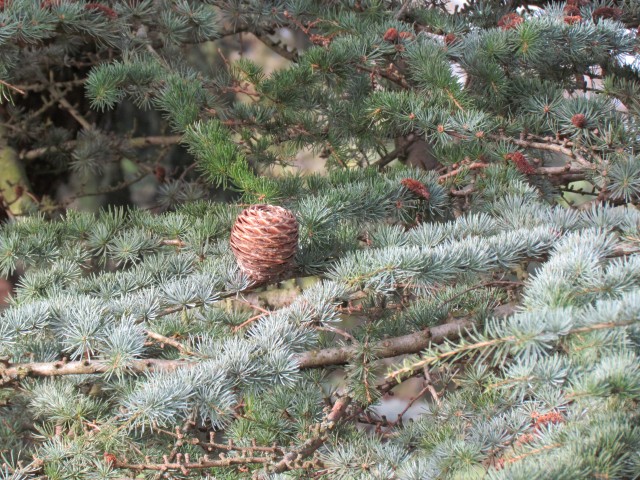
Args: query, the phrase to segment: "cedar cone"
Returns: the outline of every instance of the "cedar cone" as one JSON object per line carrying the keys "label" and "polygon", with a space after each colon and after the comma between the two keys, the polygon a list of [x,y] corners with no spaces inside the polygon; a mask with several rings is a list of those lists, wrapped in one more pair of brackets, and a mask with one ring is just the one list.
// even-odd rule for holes
{"label": "cedar cone", "polygon": [[118,14],[112,9],[107,6],[100,3],[89,3],[84,5],[84,9],[93,11],[101,13],[111,19],[114,19],[118,17]]}
{"label": "cedar cone", "polygon": [[581,14],[580,10],[578,6],[574,5],[567,4],[564,8],[563,10],[566,16],[581,16]]}
{"label": "cedar cone", "polygon": [[383,40],[388,42],[393,43],[397,42],[399,35],[398,31],[396,28],[390,27],[385,33],[383,37]]}
{"label": "cedar cone", "polygon": [[425,200],[430,200],[430,193],[427,187],[421,182],[417,180],[410,178],[406,178],[401,181],[401,184],[415,195]]}
{"label": "cedar cone", "polygon": [[277,206],[263,204],[252,206],[241,212],[232,228],[230,241],[232,250],[242,271],[253,280],[260,283],[277,278],[290,268],[297,248],[298,240],[298,223],[293,213],[284,208]]}
{"label": "cedar cone", "polygon": [[579,114],[574,114],[571,119],[571,122],[575,127],[580,128],[585,128],[587,123],[586,115],[582,114],[578,113]]}
{"label": "cedar cone", "polygon": [[512,161],[518,170],[522,173],[527,175],[531,175],[536,173],[536,169],[530,164],[524,155],[520,152],[514,152],[506,155],[505,156],[506,159]]}
{"label": "cedar cone", "polygon": [[117,462],[117,457],[113,454],[108,452],[104,452],[103,457],[105,463],[110,466],[115,466]]}
{"label": "cedar cone", "polygon": [[619,20],[623,13],[621,9],[613,7],[601,7],[594,10],[592,16],[594,22],[600,19],[610,19]]}
{"label": "cedar cone", "polygon": [[524,21],[522,17],[516,13],[509,13],[500,18],[497,24],[502,30],[509,30],[514,29]]}
{"label": "cedar cone", "polygon": [[575,15],[577,16],[565,16],[564,19],[564,23],[569,24],[567,25],[572,25],[581,21],[582,19],[583,18],[579,15]]}

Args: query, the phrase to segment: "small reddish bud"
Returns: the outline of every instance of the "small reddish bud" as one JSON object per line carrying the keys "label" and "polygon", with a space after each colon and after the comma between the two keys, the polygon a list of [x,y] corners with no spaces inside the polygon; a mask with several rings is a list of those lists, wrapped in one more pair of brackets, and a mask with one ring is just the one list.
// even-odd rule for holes
{"label": "small reddish bud", "polygon": [[590,4],[591,0],[567,0],[567,5],[570,6],[574,6],[579,7],[586,6]]}
{"label": "small reddish bud", "polygon": [[535,411],[531,413],[531,417],[533,421],[533,429],[538,430],[543,426],[549,424],[555,424],[564,422],[564,418],[560,412],[554,411],[549,412],[545,414],[540,414]]}
{"label": "small reddish bud", "polygon": [[620,19],[623,13],[621,9],[613,7],[601,7],[593,10],[592,18],[594,22],[599,19],[612,19],[616,20]]}
{"label": "small reddish bud", "polygon": [[497,24],[501,29],[506,30],[510,30],[515,28],[525,20],[521,16],[515,13],[509,13],[500,18]]}
{"label": "small reddish bud", "polygon": [[159,184],[160,183],[164,183],[166,178],[166,169],[162,166],[159,165],[155,167],[155,169],[154,174]]}
{"label": "small reddish bud", "polygon": [[445,129],[445,127],[443,125],[439,124],[436,129],[437,129],[438,134],[439,133],[444,133]]}
{"label": "small reddish bud", "polygon": [[586,124],[587,124],[587,120],[584,114],[576,114],[572,116],[571,121],[571,122],[575,127],[580,128],[585,128]]}
{"label": "small reddish bud", "polygon": [[399,35],[399,34],[396,28],[390,27],[385,33],[383,37],[383,40],[388,42],[393,43],[397,42]]}
{"label": "small reddish bud", "polygon": [[572,25],[576,23],[579,23],[582,19],[583,18],[579,15],[575,15],[577,16],[565,16],[564,19],[564,23],[569,24],[567,25]]}
{"label": "small reddish bud", "polygon": [[43,9],[47,9],[55,6],[59,6],[60,4],[60,0],[43,0],[40,4],[40,8]]}
{"label": "small reddish bud", "polygon": [[414,36],[411,32],[405,31],[399,33],[399,38],[404,39],[410,39],[414,38]]}
{"label": "small reddish bud", "polygon": [[513,163],[518,170],[522,173],[526,175],[530,175],[535,174],[536,171],[534,167],[531,165],[523,154],[519,152],[516,152],[505,155],[505,158]]}
{"label": "small reddish bud", "polygon": [[425,185],[421,182],[417,180],[410,178],[406,178],[401,181],[401,184],[415,195],[425,200],[430,200],[430,193]]}
{"label": "small reddish bud", "polygon": [[456,41],[457,39],[456,35],[452,33],[449,33],[445,35],[444,40],[445,45],[450,45]]}
{"label": "small reddish bud", "polygon": [[505,459],[501,458],[497,458],[499,459],[495,459],[494,468],[499,471],[500,470],[504,469],[505,463],[506,463]]}
{"label": "small reddish bud", "polygon": [[109,18],[114,19],[118,17],[117,13],[113,10],[107,6],[99,3],[89,3],[83,6],[85,10],[90,10],[98,12],[103,14]]}
{"label": "small reddish bud", "polygon": [[580,16],[580,10],[578,6],[576,5],[568,4],[564,7],[563,12],[564,12],[566,16]]}
{"label": "small reddish bud", "polygon": [[114,466],[117,462],[117,458],[114,454],[106,452],[103,455],[104,462],[111,466]]}
{"label": "small reddish bud", "polygon": [[331,42],[331,39],[325,36],[317,34],[312,34],[309,38],[312,43],[316,45],[318,45],[324,47],[328,46]]}
{"label": "small reddish bud", "polygon": [[533,434],[529,433],[525,433],[516,439],[516,441],[513,445],[519,446],[528,444],[534,441],[536,437]]}

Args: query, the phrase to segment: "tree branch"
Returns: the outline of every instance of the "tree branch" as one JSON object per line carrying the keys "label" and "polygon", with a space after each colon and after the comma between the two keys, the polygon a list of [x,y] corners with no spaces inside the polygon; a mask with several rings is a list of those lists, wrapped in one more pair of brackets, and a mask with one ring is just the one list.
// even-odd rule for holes
{"label": "tree branch", "polygon": [[144,463],[134,464],[118,461],[114,462],[114,466],[117,468],[139,471],[151,470],[164,472],[169,471],[180,471],[184,474],[187,474],[189,470],[213,468],[218,467],[227,467],[236,465],[261,464],[272,462],[270,457],[248,457],[244,456],[234,457],[226,457],[216,460],[209,459],[206,455],[202,458],[195,461],[191,461],[190,456],[178,454],[179,458],[175,462],[151,463]]}
{"label": "tree branch", "polygon": [[[182,140],[182,136],[178,135],[174,135],[172,136],[159,136],[137,137],[123,140],[123,145],[132,148],[143,148],[149,146],[166,146],[176,144]],[[74,148],[77,143],[75,140],[71,140],[58,147],[43,147],[20,153],[20,159],[25,160],[34,160],[48,153],[58,151],[66,151]]]}
{"label": "tree branch", "polygon": [[595,169],[595,165],[580,154],[570,148],[558,144],[538,142],[522,139],[518,139],[502,135],[491,136],[496,140],[501,140],[526,148],[549,151],[562,154],[574,159],[584,167],[590,170]]}
{"label": "tree branch", "polygon": [[[67,361],[63,360],[55,362],[37,362],[13,364],[6,362],[0,365],[0,385],[4,385],[30,377],[52,377],[70,375],[82,375],[106,373],[112,368],[105,362],[100,360]],[[372,346],[378,353],[379,358],[387,358],[405,354],[416,353],[426,348],[433,343],[442,343],[445,339],[458,336],[463,330],[471,325],[471,321],[465,320],[458,321],[437,326],[417,332],[402,336],[379,341]],[[325,367],[348,363],[356,350],[352,347],[339,347],[301,353],[296,359],[301,369]],[[172,371],[182,368],[195,366],[197,362],[181,359],[142,359],[131,361],[127,367],[128,372],[137,373],[159,371]],[[158,335],[154,334],[153,339]]]}
{"label": "tree branch", "polygon": [[[269,464],[277,462],[267,467],[268,472],[281,473],[291,469],[304,468],[303,460],[311,455],[326,442],[330,433],[344,416],[351,402],[351,398],[347,396],[337,399],[324,420],[312,427],[314,435],[298,447],[292,449],[286,453],[279,459],[273,455],[281,450],[276,447],[252,447],[241,449],[243,454],[239,456],[228,457],[223,453],[219,455],[219,459],[211,459],[206,455],[198,460],[192,461],[189,454],[177,453],[174,461],[165,455],[162,463],[154,463],[147,460],[143,463],[130,463],[116,459],[112,461],[114,467],[137,471],[157,471],[161,472],[174,471],[179,471],[186,475],[191,470],[225,467],[253,464]],[[270,456],[248,456],[243,453],[248,452],[253,453],[257,451],[263,451]],[[216,444],[211,445],[227,450],[235,450],[234,446],[228,446]],[[264,478],[260,473],[256,473],[255,478]]]}
{"label": "tree branch", "polygon": [[490,165],[483,162],[474,162],[464,166],[447,173],[440,176],[438,180],[441,182],[458,174],[462,171],[471,170],[481,169]]}
{"label": "tree branch", "polygon": [[382,157],[371,165],[381,170],[383,168],[398,157],[406,153],[410,146],[418,140],[419,136],[415,134],[411,134],[406,137],[406,142],[402,145],[396,148]]}
{"label": "tree branch", "polygon": [[338,399],[333,406],[330,412],[322,423],[317,426],[317,431],[316,435],[305,442],[299,447],[292,450],[284,455],[282,459],[268,470],[275,473],[281,473],[291,469],[300,467],[299,462],[312,454],[325,443],[331,430],[333,430],[339,420],[343,418],[351,401],[350,397],[346,396]]}
{"label": "tree branch", "polygon": [[[405,354],[415,353],[425,349],[432,343],[442,343],[445,339],[459,336],[462,331],[472,325],[469,320],[463,319],[437,326],[402,336],[388,339],[374,343],[371,348],[377,352],[378,358],[387,358]],[[301,353],[297,358],[301,369],[315,368],[346,364],[352,358],[356,351],[355,347],[339,347]]]}
{"label": "tree branch", "polygon": [[266,46],[271,49],[275,53],[292,62],[297,63],[299,58],[299,54],[296,48],[291,50],[280,40],[274,40],[269,36],[275,34],[275,31],[265,31],[257,28],[256,30],[251,32]]}

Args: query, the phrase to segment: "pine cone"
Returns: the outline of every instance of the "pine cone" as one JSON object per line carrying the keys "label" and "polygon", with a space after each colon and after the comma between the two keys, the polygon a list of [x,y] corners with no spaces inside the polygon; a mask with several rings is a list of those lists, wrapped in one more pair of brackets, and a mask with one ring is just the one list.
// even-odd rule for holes
{"label": "pine cone", "polygon": [[242,271],[253,280],[260,283],[277,278],[290,268],[297,248],[298,238],[298,223],[293,213],[282,207],[262,204],[249,207],[240,213],[232,229],[230,241],[232,250]]}

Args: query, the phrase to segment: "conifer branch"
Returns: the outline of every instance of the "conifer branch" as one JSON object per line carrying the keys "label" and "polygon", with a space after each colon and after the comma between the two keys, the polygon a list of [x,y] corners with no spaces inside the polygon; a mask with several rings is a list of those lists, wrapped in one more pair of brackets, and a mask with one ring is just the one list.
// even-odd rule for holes
{"label": "conifer branch", "polygon": [[397,158],[403,156],[408,150],[410,146],[420,139],[420,136],[415,134],[411,134],[405,137],[405,142],[400,146],[389,152],[380,158],[371,165],[381,170],[387,165]]}
{"label": "conifer branch", "polygon": [[[158,136],[136,137],[120,141],[124,147],[135,148],[142,148],[152,146],[168,146],[177,144],[182,141],[182,136],[178,135],[170,136]],[[34,160],[47,154],[59,151],[68,151],[73,149],[78,144],[74,139],[63,143],[60,147],[43,147],[19,153],[22,160]]]}
{"label": "conifer branch", "polygon": [[565,155],[575,160],[583,166],[581,167],[591,170],[595,170],[596,166],[575,150],[558,144],[540,142],[523,139],[519,139],[503,135],[492,136],[493,138],[499,141],[505,141],[522,147],[540,150],[544,150]]}
{"label": "conifer branch", "polygon": [[[417,332],[376,342],[370,348],[375,351],[378,358],[386,358],[413,353],[423,350],[433,343],[441,343],[447,339],[458,335],[471,325],[470,321],[463,319],[430,328]],[[356,351],[355,347],[340,347],[302,353],[296,358],[301,368],[314,368],[345,364],[351,359]]]}
{"label": "conifer branch", "polygon": [[4,85],[4,86],[21,94],[22,95],[26,95],[26,92],[22,89],[17,86],[11,84],[1,79],[0,80],[0,85]]}
{"label": "conifer branch", "polygon": [[351,402],[351,398],[347,396],[338,399],[334,404],[330,412],[321,423],[314,426],[315,434],[301,446],[290,451],[284,455],[282,459],[269,469],[272,473],[281,473],[288,470],[301,467],[302,466],[300,462],[311,455],[326,442],[330,433],[344,416]]}
{"label": "conifer branch", "polygon": [[296,48],[291,49],[281,40],[275,40],[271,38],[271,35],[276,34],[275,29],[271,30],[257,29],[252,31],[252,32],[260,41],[274,52],[284,58],[294,63],[298,62],[299,54]]}
{"label": "conifer branch", "polygon": [[438,180],[441,182],[443,182],[448,179],[455,176],[464,171],[473,170],[477,170],[485,168],[489,166],[490,164],[483,162],[473,162],[469,164],[453,170],[447,173],[440,176]]}
{"label": "conifer branch", "polygon": [[[311,455],[326,442],[330,433],[341,419],[343,419],[351,402],[351,398],[347,396],[337,399],[323,421],[312,426],[313,436],[307,440],[300,446],[287,452],[279,459],[273,456],[282,452],[279,447],[248,447],[244,448],[213,443],[201,445],[206,447],[234,451],[241,451],[243,455],[228,457],[221,453],[219,459],[213,460],[206,455],[196,461],[192,461],[190,455],[177,453],[174,461],[165,456],[163,462],[159,463],[148,462],[140,463],[131,463],[116,459],[113,463],[113,467],[137,471],[179,471],[186,474],[191,470],[226,467],[255,464],[267,464],[267,471],[274,473],[280,473],[290,470],[304,467],[303,461]],[[269,454],[269,456],[247,456],[246,453],[252,454],[259,451]],[[253,478],[262,478],[260,474],[256,474]]]}
{"label": "conifer branch", "polygon": [[[520,2],[504,2],[499,11],[466,5],[449,12],[443,0],[383,2],[373,11],[360,2],[266,2],[245,0],[109,2],[0,0],[4,22],[0,42],[8,46],[0,88],[0,130],[0,157],[14,172],[1,168],[0,275],[11,278],[14,298],[0,314],[0,472],[32,478],[53,471],[59,478],[226,475],[262,479],[295,470],[298,477],[457,477],[486,471],[497,478],[554,478],[613,477],[632,472],[627,452],[640,451],[640,439],[634,434],[640,390],[639,350],[632,345],[640,307],[640,154],[640,79],[627,60],[638,57],[637,36],[622,27],[639,13],[631,1],[603,7],[575,0],[526,13]],[[274,239],[263,259],[276,258],[284,242],[296,264],[259,285],[227,238],[240,210],[255,202],[279,204],[295,213],[297,236],[275,224],[245,236],[246,252],[262,251],[262,239]],[[63,186],[66,199],[115,191],[155,173],[158,209],[111,208],[95,213],[70,211],[58,216],[32,215],[60,209],[51,203]],[[193,45],[233,35],[243,47],[248,39],[280,57],[275,70],[232,41],[219,70],[202,70]],[[382,407],[409,377],[423,382],[403,400],[394,423],[371,407]],[[328,161],[322,174],[279,176],[271,167],[303,168],[302,153]],[[276,282],[303,274],[320,278],[285,293],[269,291]],[[264,287],[270,310],[239,304],[245,291]],[[574,180],[584,180],[593,199],[576,196],[555,202]],[[137,167],[126,179],[110,175],[124,156]],[[305,34],[304,49],[291,48],[284,29]],[[172,154],[161,161],[135,157],[136,148]],[[403,362],[388,377],[376,367],[393,356]],[[425,398],[432,413],[404,421]],[[359,323],[345,329],[337,321],[355,312]],[[93,176],[100,182],[86,194],[83,180]],[[237,191],[229,205],[217,187]],[[325,377],[343,372],[327,393]],[[374,427],[352,436],[360,420]],[[432,381],[428,366],[443,362]],[[406,165],[385,169],[396,158]]]}
{"label": "conifer branch", "polygon": [[[408,366],[397,369],[390,372],[386,375],[386,379],[401,379],[407,375],[413,374],[417,370],[421,369],[438,362],[463,355],[469,352],[495,348],[501,345],[508,344],[516,344],[521,341],[518,337],[512,335],[508,336],[490,339],[468,344],[463,344],[457,347],[447,351],[433,355],[426,356],[423,359]],[[638,323],[637,319],[621,322],[603,322],[598,324],[581,327],[570,330],[562,335],[563,337],[605,329],[622,328]]]}
{"label": "conifer branch", "polygon": [[[52,377],[70,375],[86,375],[106,373],[110,371],[110,366],[102,360],[62,361],[52,362],[36,362],[13,364],[6,362],[0,365],[0,385],[4,385],[30,377]],[[430,344],[440,343],[447,339],[458,335],[472,324],[467,320],[459,320],[454,322],[436,326],[417,332],[376,342],[373,346],[379,358],[387,358],[405,354],[416,353],[427,348]],[[348,363],[356,351],[354,347],[340,347],[300,353],[296,358],[299,368],[304,369],[342,365]],[[196,366],[196,362],[184,359],[141,359],[131,361],[127,366],[127,371],[134,373],[141,373],[157,371],[173,371],[180,368]],[[187,348],[164,336],[152,332],[150,337],[173,346],[187,354]]]}
{"label": "conifer branch", "polygon": [[180,353],[184,355],[191,356],[197,355],[197,353],[193,351],[178,341],[174,339],[165,336],[149,330],[144,331],[148,337],[156,341],[161,344],[165,345],[169,345],[177,349]]}
{"label": "conifer branch", "polygon": [[171,463],[167,458],[167,462],[157,463],[130,463],[118,460],[112,465],[117,468],[132,470],[141,472],[147,470],[165,472],[173,471],[180,472],[186,475],[191,470],[199,470],[211,468],[231,467],[240,465],[263,464],[271,462],[269,457],[246,456],[230,457],[225,457],[215,460],[206,455],[197,460],[192,461],[190,455],[177,454],[177,459]]}
{"label": "conifer branch", "polygon": [[93,127],[89,121],[72,105],[70,103],[58,90],[57,93],[59,100],[59,105],[67,111],[80,125],[84,130],[91,130]]}

